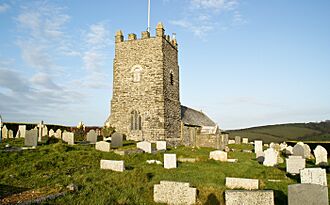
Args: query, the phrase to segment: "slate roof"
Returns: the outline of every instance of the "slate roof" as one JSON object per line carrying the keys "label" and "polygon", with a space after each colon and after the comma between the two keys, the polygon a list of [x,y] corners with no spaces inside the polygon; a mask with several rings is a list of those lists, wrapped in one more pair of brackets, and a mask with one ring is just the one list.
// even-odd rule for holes
{"label": "slate roof", "polygon": [[200,111],[195,110],[191,108],[181,105],[181,118],[183,123],[187,125],[202,126],[216,126],[216,123],[211,120],[207,115]]}

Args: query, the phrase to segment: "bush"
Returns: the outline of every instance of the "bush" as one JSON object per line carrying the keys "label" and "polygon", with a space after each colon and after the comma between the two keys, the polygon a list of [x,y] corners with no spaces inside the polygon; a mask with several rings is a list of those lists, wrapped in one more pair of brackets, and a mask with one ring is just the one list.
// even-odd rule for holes
{"label": "bush", "polygon": [[103,127],[101,132],[102,132],[103,137],[109,137],[115,132],[115,128],[110,126],[111,127],[107,127],[105,126]]}

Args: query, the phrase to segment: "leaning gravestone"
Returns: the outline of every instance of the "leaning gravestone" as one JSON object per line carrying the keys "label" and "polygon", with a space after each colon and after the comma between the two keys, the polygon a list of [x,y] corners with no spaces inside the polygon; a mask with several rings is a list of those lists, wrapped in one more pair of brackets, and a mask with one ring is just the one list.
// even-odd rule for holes
{"label": "leaning gravestone", "polygon": [[101,159],[100,164],[101,169],[108,169],[113,171],[122,172],[125,170],[124,161],[122,160],[102,160]]}
{"label": "leaning gravestone", "polygon": [[19,128],[19,137],[21,138],[25,138],[26,134],[26,125],[19,125],[18,130]]}
{"label": "leaning gravestone", "polygon": [[30,131],[26,131],[25,141],[24,145],[27,146],[31,146],[36,147],[38,142],[38,130],[28,130]]}
{"label": "leaning gravestone", "polygon": [[115,147],[114,148],[118,147],[122,147],[123,145],[123,135],[117,132],[116,132],[112,134],[111,137],[111,147]]}
{"label": "leaning gravestone", "polygon": [[307,183],[312,184],[318,184],[323,186],[327,186],[327,181],[326,170],[321,168],[306,168],[301,170],[300,171],[300,175],[301,183],[303,184]]}
{"label": "leaning gravestone", "polygon": [[263,142],[260,140],[255,140],[254,143],[254,152],[256,153],[264,151],[263,150]]}
{"label": "leaning gravestone", "polygon": [[299,174],[300,172],[300,170],[304,169],[306,165],[306,160],[300,156],[288,156],[290,157],[286,159],[286,172],[290,173],[291,174]]}
{"label": "leaning gravestone", "polygon": [[55,133],[53,129],[50,129],[49,134],[48,133],[49,137],[51,137],[55,136]]}
{"label": "leaning gravestone", "polygon": [[2,137],[3,139],[7,139],[8,137],[8,130],[6,126],[5,124],[1,131],[2,133]]}
{"label": "leaning gravestone", "polygon": [[214,150],[216,151],[211,151],[209,155],[209,159],[211,159],[219,161],[226,162],[227,160],[227,152],[222,151],[218,150]]}
{"label": "leaning gravestone", "polygon": [[235,144],[241,144],[241,137],[239,136],[235,136]]}
{"label": "leaning gravestone", "polygon": [[225,197],[226,205],[274,205],[274,194],[273,190],[252,190],[254,191],[248,190],[226,190],[225,193]]}
{"label": "leaning gravestone", "polygon": [[156,148],[158,151],[165,150],[167,149],[166,145],[166,141],[156,141]]}
{"label": "leaning gravestone", "polygon": [[237,178],[227,177],[225,179],[225,183],[226,187],[230,188],[231,189],[245,189],[249,190],[258,189],[259,187],[259,180],[257,179],[238,178]]}
{"label": "leaning gravestone", "polygon": [[151,143],[146,141],[141,141],[143,142],[138,142],[137,144],[137,148],[141,149],[142,150],[147,153],[152,153],[152,150]]}
{"label": "leaning gravestone", "polygon": [[265,156],[263,163],[264,166],[275,166],[278,162],[278,152],[276,150],[272,148],[269,148],[264,152]]}
{"label": "leaning gravestone", "polygon": [[329,205],[328,198],[328,188],[329,187],[316,184],[291,184],[293,185],[288,185],[288,205]]}
{"label": "leaning gravestone", "polygon": [[93,130],[90,130],[87,134],[87,141],[93,144],[95,144],[97,141],[97,135],[95,131],[96,130],[91,129]]}
{"label": "leaning gravestone", "polygon": [[155,202],[158,203],[170,204],[174,205],[183,204],[189,205],[196,204],[197,189],[195,188],[191,188],[189,183],[178,182],[168,181],[160,181],[160,184],[155,184],[154,187],[154,193],[153,197]]}
{"label": "leaning gravestone", "polygon": [[301,157],[305,158],[305,151],[303,145],[299,143],[297,143],[293,148],[293,155],[296,156],[303,156]]}
{"label": "leaning gravestone", "polygon": [[101,142],[96,142],[95,149],[101,151],[106,152],[110,152],[111,148],[111,143],[104,141],[99,141]]}
{"label": "leaning gravestone", "polygon": [[177,168],[177,165],[176,154],[164,154],[164,168],[167,169]]}
{"label": "leaning gravestone", "polygon": [[316,163],[314,164],[322,166],[327,166],[328,164],[327,150],[323,147],[319,145],[314,149],[314,154],[316,159]]}

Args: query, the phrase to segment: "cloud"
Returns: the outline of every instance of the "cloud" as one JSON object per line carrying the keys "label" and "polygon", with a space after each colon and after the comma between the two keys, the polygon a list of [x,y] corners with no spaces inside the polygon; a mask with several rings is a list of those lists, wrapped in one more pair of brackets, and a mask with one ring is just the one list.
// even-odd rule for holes
{"label": "cloud", "polygon": [[10,6],[7,4],[0,4],[0,13],[5,13],[9,8],[10,10]]}
{"label": "cloud", "polygon": [[53,81],[50,77],[50,76],[44,73],[38,73],[32,77],[30,81],[30,82],[34,84],[42,87],[43,88],[50,90],[61,90],[62,88],[53,82]]}
{"label": "cloud", "polygon": [[109,32],[104,23],[96,23],[98,24],[94,24],[90,25],[89,30],[89,31],[86,36],[86,40],[89,45],[94,47],[101,48],[106,46],[109,44],[110,40],[109,35],[110,37]]}
{"label": "cloud", "polygon": [[182,19],[180,20],[174,20],[170,21],[171,24],[182,27],[183,28],[187,29],[193,32],[194,35],[200,38],[202,38],[207,35],[206,34],[214,29],[214,27],[211,23],[207,23],[207,22],[198,26],[189,21],[185,20],[186,19]]}

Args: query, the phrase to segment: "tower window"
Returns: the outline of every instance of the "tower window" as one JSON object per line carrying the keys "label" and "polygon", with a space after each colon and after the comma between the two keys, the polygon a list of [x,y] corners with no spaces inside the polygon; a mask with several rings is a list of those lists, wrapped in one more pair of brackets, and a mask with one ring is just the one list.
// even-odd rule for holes
{"label": "tower window", "polygon": [[141,78],[142,68],[138,66],[137,68],[137,66],[133,68],[133,82],[140,82]]}
{"label": "tower window", "polygon": [[131,130],[142,130],[142,122],[140,114],[135,110],[131,112]]}
{"label": "tower window", "polygon": [[172,71],[170,74],[170,84],[173,85],[174,83],[174,77]]}

